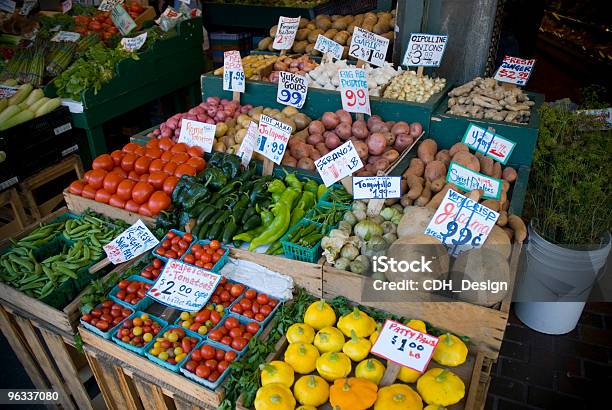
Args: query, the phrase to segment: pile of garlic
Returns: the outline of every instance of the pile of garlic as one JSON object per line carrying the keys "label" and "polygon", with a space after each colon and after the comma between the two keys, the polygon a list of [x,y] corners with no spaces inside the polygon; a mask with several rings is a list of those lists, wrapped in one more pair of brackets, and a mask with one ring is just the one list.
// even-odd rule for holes
{"label": "pile of garlic", "polygon": [[[315,88],[321,88],[331,90],[339,90],[339,82],[338,69],[355,68],[355,66],[347,64],[346,60],[338,60],[334,62],[323,62],[316,68],[308,73],[309,78],[312,80],[309,86]],[[395,70],[390,63],[385,62],[384,67],[371,67],[368,63],[363,67],[367,73],[369,93],[370,96],[380,96],[383,88],[390,80],[402,73],[402,69]]]}
{"label": "pile of garlic", "polygon": [[416,75],[416,71],[407,70],[400,75],[394,77],[384,92],[383,97],[386,98],[423,103],[427,101],[432,95],[443,90],[446,84],[446,79],[442,78],[431,78],[425,75],[420,77]]}

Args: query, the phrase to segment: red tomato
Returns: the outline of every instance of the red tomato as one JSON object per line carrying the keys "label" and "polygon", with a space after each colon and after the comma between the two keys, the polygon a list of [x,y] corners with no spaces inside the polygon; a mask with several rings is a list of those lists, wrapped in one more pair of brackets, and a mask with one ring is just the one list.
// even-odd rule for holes
{"label": "red tomato", "polygon": [[168,163],[172,159],[173,153],[169,151],[164,151],[166,152],[163,152],[161,157],[160,158],[164,163]]}
{"label": "red tomato", "polygon": [[160,140],[152,138],[154,139],[149,139],[145,145],[146,148],[148,149],[155,148],[159,148],[159,141]]}
{"label": "red tomato", "polygon": [[226,361],[222,361],[217,364],[217,369],[222,375],[225,370],[226,370],[229,365],[230,364]]}
{"label": "red tomato", "polygon": [[124,179],[126,179],[128,175],[129,174],[125,171],[119,166],[118,166],[114,168],[113,167],[112,173],[115,173],[119,175]]}
{"label": "red tomato", "polygon": [[204,309],[198,313],[195,317],[195,321],[200,323],[204,323],[210,319],[211,314],[211,310],[207,309]]}
{"label": "red tomato", "polygon": [[149,173],[159,172],[162,171],[164,166],[165,166],[165,162],[159,158],[155,159],[153,159],[149,165]]}
{"label": "red tomato", "polygon": [[232,307],[231,311],[238,314],[242,314],[243,312],[243,310],[240,304],[236,304]]}
{"label": "red tomato", "polygon": [[103,189],[99,189],[96,193],[95,197],[94,199],[98,202],[108,204],[109,201],[111,196],[111,193]]}
{"label": "red tomato", "polygon": [[150,163],[152,162],[152,159],[146,156],[143,156],[139,158],[134,162],[134,169],[137,174],[140,175],[147,173],[149,170]]}
{"label": "red tomato", "polygon": [[170,150],[173,146],[174,145],[173,141],[169,138],[165,137],[158,139],[158,145],[161,150],[166,151]]}
{"label": "red tomato", "polygon": [[85,198],[90,199],[94,199],[96,194],[96,189],[90,185],[88,184],[86,184],[83,188],[81,195]]}
{"label": "red tomato", "polygon": [[161,191],[155,191],[150,197],[148,201],[148,207],[153,215],[157,215],[160,211],[165,210],[169,208],[171,204],[171,200],[169,196],[165,192]]}
{"label": "red tomato", "polygon": [[154,191],[154,187],[150,184],[146,182],[139,182],[134,185],[132,192],[132,197],[133,201],[140,205],[144,204],[150,197]]}
{"label": "red tomato", "polygon": [[[152,159],[159,159],[163,153],[162,150],[157,147],[147,147],[145,154],[145,156],[146,156]],[[149,140],[152,141],[157,141],[155,140]]]}
{"label": "red tomato", "polygon": [[248,342],[245,338],[241,337],[238,337],[233,340],[231,344],[231,347],[236,350],[239,351],[243,350],[246,346]]}
{"label": "red tomato", "polygon": [[211,372],[210,368],[205,365],[200,365],[196,368],[195,372],[197,376],[203,378],[207,378],[209,377]]}
{"label": "red tomato", "polygon": [[215,311],[211,311],[211,315],[210,319],[215,325],[219,323],[221,321],[221,317],[219,313],[220,312]]}
{"label": "red tomato", "polygon": [[265,318],[265,317],[262,313],[258,313],[254,315],[255,320],[256,320],[260,322],[266,319]]}
{"label": "red tomato", "polygon": [[134,154],[138,156],[138,157],[143,156],[145,155],[146,149],[142,146],[138,145],[138,147],[134,150]]}
{"label": "red tomato", "polygon": [[69,189],[70,193],[77,195],[81,195],[82,192],[85,185],[84,181],[79,180],[75,180],[77,181],[74,181],[70,184]]}
{"label": "red tomato", "polygon": [[266,317],[272,312],[272,307],[271,307],[268,305],[262,305],[260,309],[260,313]]}
{"label": "red tomato", "polygon": [[95,189],[99,189],[102,187],[104,179],[107,175],[107,171],[103,169],[94,169],[85,173],[85,181]]}
{"label": "red tomato", "polygon": [[144,216],[151,217],[155,216],[150,209],[147,203],[140,205],[138,210],[137,213]]}
{"label": "red tomato", "polygon": [[105,177],[103,182],[103,186],[104,190],[105,190],[111,194],[115,194],[117,190],[118,185],[122,182],[124,178],[123,178],[118,174],[114,172],[109,172]]}
{"label": "red tomato", "polygon": [[219,329],[214,329],[209,333],[208,338],[214,341],[220,341],[222,337],[222,335]]}
{"label": "red tomato", "polygon": [[107,171],[111,171],[113,168],[115,164],[113,158],[108,154],[103,154],[99,156],[92,162],[92,168],[95,169],[102,169]]}
{"label": "red tomato", "polygon": [[148,182],[157,190],[163,189],[163,185],[167,175],[165,172],[161,171],[154,171],[149,174]]}
{"label": "red tomato", "polygon": [[257,294],[256,290],[250,289],[248,290],[247,290],[245,294],[245,298],[246,298],[252,301],[253,300],[256,298]]}
{"label": "red tomato", "polygon": [[224,323],[224,327],[229,330],[232,329],[233,329],[239,326],[239,322],[237,318],[232,317],[228,317]]}
{"label": "red tomato", "polygon": [[184,262],[188,264],[194,264],[195,260],[194,256],[191,254],[186,254],[184,258]]}
{"label": "red tomato", "polygon": [[225,345],[229,346],[233,343],[233,339],[229,336],[224,336],[221,340],[220,342]]}
{"label": "red tomato", "polygon": [[132,200],[130,198],[125,204],[124,209],[130,212],[134,213],[138,213],[139,211],[140,205],[136,203]]}
{"label": "red tomato", "polygon": [[133,171],[129,171],[127,178],[135,182],[139,182],[140,181],[140,177],[136,172],[132,170]]}
{"label": "red tomato", "polygon": [[183,152],[187,152],[187,151],[189,147],[184,143],[176,143],[170,150],[171,152],[176,153]]}
{"label": "red tomato", "polygon": [[149,174],[145,173],[145,174],[140,175],[139,180],[139,182],[150,182],[148,181],[149,177]]}
{"label": "red tomato", "polygon": [[252,304],[251,300],[246,297],[246,293],[245,295],[239,302],[241,306],[244,310],[250,310],[252,306]]}
{"label": "red tomato", "polygon": [[228,363],[232,363],[237,357],[237,353],[233,351],[227,351],[224,356],[224,360],[228,362]]}
{"label": "red tomato", "polygon": [[266,294],[262,293],[258,294],[258,295],[256,299],[257,301],[260,305],[264,305],[268,303],[268,297]]}
{"label": "red tomato", "polygon": [[199,157],[191,157],[187,162],[187,164],[194,168],[197,172],[202,171],[205,167],[206,166],[206,162],[203,158]]}
{"label": "red tomato", "polygon": [[117,187],[116,194],[119,198],[125,201],[127,201],[131,199],[132,195],[132,191],[135,184],[135,182],[128,179],[121,181]]}
{"label": "red tomato", "polygon": [[203,156],[204,152],[202,148],[197,146],[193,146],[188,148],[187,152],[191,158],[200,158]]}
{"label": "red tomato", "polygon": [[174,175],[174,173],[177,167],[177,164],[173,162],[167,162],[163,169],[163,171],[169,175]]}
{"label": "red tomato", "polygon": [[220,376],[219,372],[217,371],[213,371],[208,378],[209,381],[214,383],[215,382],[217,381]]}
{"label": "red tomato", "polygon": [[119,166],[124,155],[124,152],[123,152],[119,150],[115,150],[110,154],[112,159],[113,159],[114,167],[115,167]]}
{"label": "red tomato", "polygon": [[179,153],[175,153],[170,160],[171,162],[175,162],[177,164],[183,164],[187,162],[189,158],[189,156],[187,153],[183,152],[177,152]]}
{"label": "red tomato", "polygon": [[241,337],[243,332],[242,331],[240,328],[234,328],[229,331],[229,336],[233,338],[240,337]]}
{"label": "red tomato", "polygon": [[259,324],[258,324],[254,322],[249,322],[246,326],[246,332],[247,332],[251,334],[255,334],[259,331],[260,327]]}
{"label": "red tomato", "polygon": [[136,161],[139,158],[133,153],[127,153],[122,159],[121,163],[121,167],[124,171],[129,172],[133,170],[134,170],[134,165]]}
{"label": "red tomato", "polygon": [[221,245],[219,241],[217,240],[212,240],[208,245],[211,249],[215,250],[220,248]]}
{"label": "red tomato", "polygon": [[248,318],[253,319],[254,317],[254,313],[250,310],[245,310],[243,313],[244,316]]}
{"label": "red tomato", "polygon": [[192,360],[189,360],[185,365],[185,369],[192,373],[194,373],[198,365],[197,365],[196,361]]}

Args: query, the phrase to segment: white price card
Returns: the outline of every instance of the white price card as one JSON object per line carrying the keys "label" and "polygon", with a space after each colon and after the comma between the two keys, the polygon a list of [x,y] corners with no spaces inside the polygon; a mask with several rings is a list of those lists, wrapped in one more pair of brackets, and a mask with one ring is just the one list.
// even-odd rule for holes
{"label": "white price card", "polygon": [[121,41],[122,46],[125,50],[133,52],[138,50],[145,44],[147,37],[148,33],[146,32],[132,38],[122,38]]}
{"label": "white price card", "polygon": [[439,67],[443,56],[448,39],[448,35],[439,35],[419,33],[411,33],[408,47],[404,56],[403,65],[408,66]]}
{"label": "white price card", "polygon": [[252,157],[253,152],[258,136],[258,125],[254,121],[250,121],[249,127],[247,129],[246,134],[236,154],[241,158],[241,163],[243,167],[247,168]]}
{"label": "white price card", "polygon": [[130,33],[137,25],[125,9],[118,3],[111,11],[111,19],[121,34],[124,36]]}
{"label": "white price card", "polygon": [[7,99],[13,96],[18,90],[18,88],[4,85],[0,85],[0,99]]}
{"label": "white price card", "polygon": [[115,6],[119,4],[124,4],[122,3],[126,0],[102,0],[99,5],[98,10],[106,12],[111,11]]}
{"label": "white price card", "polygon": [[71,10],[73,5],[72,0],[66,0],[61,2],[62,12],[62,13],[66,13]]}
{"label": "white price card", "polygon": [[286,50],[291,49],[294,42],[295,36],[299,27],[300,17],[293,18],[289,17],[280,16],[278,22],[276,36],[275,34],[273,45],[273,49],[278,50]]}
{"label": "white price card", "polygon": [[290,126],[266,115],[261,115],[260,118],[258,130],[258,137],[254,151],[260,153],[277,164],[280,164],[284,155],[292,130]]}
{"label": "white price card", "polygon": [[79,40],[81,36],[80,33],[65,31],[59,31],[51,40],[51,41],[58,42],[64,41],[71,42],[75,42]]}
{"label": "white price card", "polygon": [[115,265],[132,259],[155,247],[160,241],[156,238],[140,219],[124,231],[111,242],[103,246],[103,248],[109,260]]}
{"label": "white price card", "polygon": [[353,197],[355,200],[368,199],[382,199],[399,198],[402,196],[401,187],[401,176],[364,176],[362,177],[352,177],[353,189]]}
{"label": "white price card", "polygon": [[490,233],[499,217],[498,213],[483,205],[453,190],[449,189],[423,234],[432,236],[441,241],[449,250],[449,254],[455,257],[466,251],[481,247]]}
{"label": "white price card", "polygon": [[597,129],[603,129],[603,130],[612,128],[612,108],[605,108],[603,109],[576,110],[576,112],[584,115],[591,116],[595,120]]}
{"label": "white price card", "polygon": [[371,349],[371,353],[395,363],[401,366],[410,368],[421,373],[426,370],[431,359],[435,348],[439,340],[437,337],[421,332],[395,321],[387,319],[384,324],[375,343]]}
{"label": "white price card", "polygon": [[214,140],[216,129],[216,125],[192,120],[182,119],[181,122],[181,131],[179,137],[178,142],[182,142],[190,146],[197,146],[202,148],[206,152],[211,152]]}
{"label": "white price card", "polygon": [[236,50],[232,50],[224,52],[224,61],[223,84],[223,90],[228,91],[245,93],[245,75],[242,64],[240,52]]}
{"label": "white price card", "polygon": [[343,46],[336,42],[328,38],[321,34],[319,34],[316,41],[314,48],[324,54],[328,53],[338,60],[342,59],[342,55],[344,50]]}
{"label": "white price card", "polygon": [[217,285],[221,279],[221,275],[172,259],[169,259],[158,278],[146,294],[156,301],[170,307],[184,311],[194,312],[203,308],[212,295]]}
{"label": "white price card", "polygon": [[289,72],[281,71],[279,74],[277,93],[277,102],[285,105],[292,106],[298,109],[302,108],[305,102],[307,96],[309,79],[307,77]]}
{"label": "white price card", "polygon": [[473,171],[455,162],[451,162],[447,174],[446,181],[453,184],[467,192],[478,189],[483,190],[483,197],[497,200],[500,199],[501,194],[502,182],[500,179],[495,178]]}
{"label": "white price card", "polygon": [[20,15],[27,16],[36,5],[39,2],[36,0],[25,0],[20,10]]}
{"label": "white price card", "polygon": [[389,39],[386,38],[355,26],[349,50],[349,55],[353,57],[379,67],[383,66],[384,64],[389,44]]}
{"label": "white price card", "polygon": [[315,161],[315,166],[321,177],[324,183],[327,187],[363,168],[363,164],[352,142],[350,140]]}
{"label": "white price card", "polygon": [[338,70],[341,98],[343,109],[348,112],[361,113],[371,115],[370,101],[369,98],[367,74],[364,69],[356,68],[352,69],[344,69]]}
{"label": "white price card", "polygon": [[523,59],[509,56],[505,56],[500,66],[495,74],[494,79],[499,81],[516,84],[516,85],[523,86],[527,83],[533,69],[536,59]]}
{"label": "white price card", "polygon": [[16,6],[16,2],[12,0],[0,0],[0,10],[5,11],[9,13],[14,13]]}
{"label": "white price card", "polygon": [[516,145],[514,142],[495,133],[480,127],[470,122],[461,142],[474,150],[488,156],[497,161],[505,165]]}

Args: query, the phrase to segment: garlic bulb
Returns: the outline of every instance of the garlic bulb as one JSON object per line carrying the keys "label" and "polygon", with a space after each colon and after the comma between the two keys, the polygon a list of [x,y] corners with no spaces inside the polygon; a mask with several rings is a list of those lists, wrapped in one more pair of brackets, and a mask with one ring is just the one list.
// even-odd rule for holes
{"label": "garlic bulb", "polygon": [[408,70],[399,75],[395,76],[388,85],[383,95],[384,98],[396,99],[421,103],[427,102],[432,95],[443,90],[446,84],[446,79],[442,78],[432,78],[428,76],[417,76],[416,71],[412,71]]}

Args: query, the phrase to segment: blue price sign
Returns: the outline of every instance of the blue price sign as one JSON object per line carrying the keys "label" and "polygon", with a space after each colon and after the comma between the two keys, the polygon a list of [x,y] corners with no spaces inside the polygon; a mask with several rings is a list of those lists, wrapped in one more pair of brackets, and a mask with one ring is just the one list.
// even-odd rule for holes
{"label": "blue price sign", "polygon": [[303,76],[288,72],[281,71],[279,74],[279,79],[277,91],[277,102],[285,105],[292,106],[298,109],[302,108],[306,99],[308,88],[308,79]]}
{"label": "blue price sign", "polygon": [[240,92],[245,93],[245,74],[243,68],[239,51],[235,50],[224,52],[224,64],[223,87],[224,91]]}

